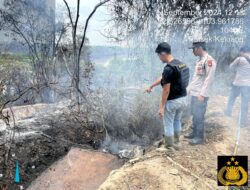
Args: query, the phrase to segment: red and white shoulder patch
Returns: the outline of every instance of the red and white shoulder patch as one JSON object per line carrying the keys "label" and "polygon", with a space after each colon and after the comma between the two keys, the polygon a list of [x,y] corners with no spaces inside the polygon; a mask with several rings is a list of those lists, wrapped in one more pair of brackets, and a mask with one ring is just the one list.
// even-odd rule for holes
{"label": "red and white shoulder patch", "polygon": [[208,66],[211,67],[213,66],[213,60],[209,59],[211,60],[208,60]]}

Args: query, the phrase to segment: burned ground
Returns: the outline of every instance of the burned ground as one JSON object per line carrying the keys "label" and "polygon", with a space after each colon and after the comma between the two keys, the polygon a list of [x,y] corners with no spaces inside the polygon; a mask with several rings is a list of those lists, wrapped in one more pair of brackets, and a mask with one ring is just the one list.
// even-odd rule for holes
{"label": "burned ground", "polygon": [[[5,137],[4,135],[8,136],[8,132],[3,130],[0,137],[2,140],[0,147],[0,173],[3,174],[8,172],[8,176],[6,179],[4,175],[0,178],[0,189],[4,189],[3,187],[7,185],[8,190],[16,189],[19,187],[14,183],[15,165],[16,161],[19,161],[19,166],[21,179],[24,189],[46,169],[53,163],[68,153],[71,147],[79,147],[85,149],[98,149],[103,138],[103,134],[96,133],[94,134],[94,126],[90,125],[88,127],[93,130],[86,130],[86,127],[81,126],[80,122],[76,122],[68,115],[64,113],[66,112],[57,106],[57,109],[52,105],[45,105],[45,111],[43,106],[30,106],[30,108],[23,107],[23,109],[17,108],[16,113],[17,118],[16,125],[16,137],[14,143],[12,143],[9,154],[10,156],[6,166],[5,164],[6,144],[3,140]],[[34,109],[34,107],[39,107],[38,109]],[[62,110],[57,113],[56,110]]]}
{"label": "burned ground", "polygon": [[[232,155],[234,150],[237,130],[236,125],[239,107],[239,102],[237,102],[233,118],[228,118],[223,115],[224,109],[226,103],[227,97],[217,96],[210,100],[208,110],[206,116],[206,142],[204,145],[192,146],[182,137],[182,147],[180,151],[168,153],[163,153],[155,151],[155,147],[151,146],[151,143],[143,147],[146,151],[133,160],[129,160],[124,166],[110,173],[110,175],[100,188],[101,190],[110,189],[117,189],[121,190],[134,189],[167,189],[171,187],[171,189],[209,189],[217,187],[216,177],[217,173],[217,155]],[[48,113],[36,120],[32,120],[33,124],[39,125],[50,126],[51,127],[41,130],[31,136],[27,136],[17,141],[13,150],[14,155],[9,163],[9,168],[11,168],[11,178],[7,179],[1,178],[1,185],[5,184],[9,185],[8,189],[16,189],[17,187],[14,183],[15,160],[19,160],[20,171],[22,178],[22,183],[25,188],[44,171],[56,161],[66,155],[71,147],[76,146],[80,148],[93,150],[98,147],[104,138],[103,134],[97,133],[94,136],[92,130],[89,131],[85,128],[78,124],[72,125],[72,118],[68,117],[65,119],[58,113],[48,117]],[[237,154],[242,155],[249,155],[250,151],[249,142],[249,127],[241,130],[241,140],[239,145]],[[185,118],[184,125],[183,134],[189,132],[191,124],[190,118]],[[3,150],[4,146],[2,144],[0,151],[1,158],[0,162],[3,163],[3,158],[4,154]],[[99,128],[92,123],[92,129]],[[119,131],[119,135],[128,134],[121,131]],[[128,145],[134,137],[129,137]],[[173,181],[177,185],[173,188]],[[20,132],[23,132],[23,123]],[[119,148],[125,148],[122,144]],[[24,117],[20,124],[26,119]],[[1,172],[5,169],[2,166]],[[136,139],[141,138],[138,135]],[[145,142],[142,138],[141,142]],[[94,137],[91,140],[90,136]]]}

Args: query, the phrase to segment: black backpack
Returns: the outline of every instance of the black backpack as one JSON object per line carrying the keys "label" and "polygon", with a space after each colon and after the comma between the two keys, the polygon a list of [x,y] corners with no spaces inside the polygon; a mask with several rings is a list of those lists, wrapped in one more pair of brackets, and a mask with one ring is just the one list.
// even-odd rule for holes
{"label": "black backpack", "polygon": [[176,81],[175,86],[175,90],[179,91],[179,90],[183,91],[186,90],[187,87],[189,83],[190,75],[190,70],[187,65],[179,61],[178,62],[180,63],[176,64],[168,64],[166,65],[170,67],[174,70],[175,74]]}

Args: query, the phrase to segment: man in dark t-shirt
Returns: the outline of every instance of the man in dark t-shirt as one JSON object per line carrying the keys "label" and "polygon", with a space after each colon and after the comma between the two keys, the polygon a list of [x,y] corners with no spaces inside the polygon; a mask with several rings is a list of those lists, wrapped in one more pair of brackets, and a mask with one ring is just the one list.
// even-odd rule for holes
{"label": "man in dark t-shirt", "polygon": [[161,61],[166,64],[163,71],[162,76],[157,79],[151,86],[146,89],[146,92],[150,93],[154,87],[161,84],[162,88],[162,97],[160,105],[159,114],[162,119],[163,117],[164,131],[164,140],[165,148],[178,149],[179,147],[179,141],[181,130],[181,117],[186,105],[186,94],[187,96],[186,87],[188,86],[189,76],[189,70],[187,66],[180,61],[174,58],[171,53],[171,48],[169,44],[165,42],[160,43],[156,49],[156,53],[157,53]]}
{"label": "man in dark t-shirt", "polygon": [[[166,84],[171,83],[169,97],[168,95],[168,100],[171,100],[183,97],[187,95],[186,87],[187,87],[189,79],[189,70],[187,66],[180,61],[176,59],[173,59],[171,62],[167,63],[167,64],[164,68],[162,75],[161,85],[162,87]],[[180,71],[177,70],[179,67],[181,71],[183,72],[179,73]],[[181,74],[182,74],[182,76],[178,76]]]}

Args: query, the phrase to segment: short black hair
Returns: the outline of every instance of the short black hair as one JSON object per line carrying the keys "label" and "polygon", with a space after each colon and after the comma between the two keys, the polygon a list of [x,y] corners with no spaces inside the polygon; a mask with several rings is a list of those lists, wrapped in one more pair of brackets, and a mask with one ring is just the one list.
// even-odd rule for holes
{"label": "short black hair", "polygon": [[241,47],[240,52],[242,52],[246,53],[250,52],[250,47],[246,45],[246,46]]}
{"label": "short black hair", "polygon": [[201,47],[205,52],[207,48],[206,47],[206,42],[200,41],[196,42],[193,42],[193,46],[190,48],[200,48]]}
{"label": "short black hair", "polygon": [[155,51],[156,53],[161,54],[162,53],[171,54],[171,47],[168,43],[164,42],[163,42],[159,44],[158,45]]}

